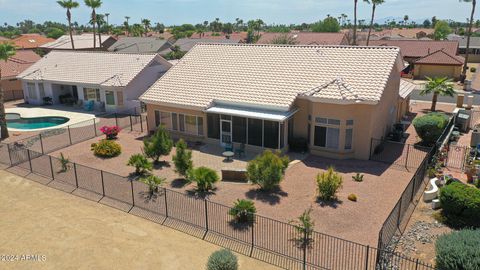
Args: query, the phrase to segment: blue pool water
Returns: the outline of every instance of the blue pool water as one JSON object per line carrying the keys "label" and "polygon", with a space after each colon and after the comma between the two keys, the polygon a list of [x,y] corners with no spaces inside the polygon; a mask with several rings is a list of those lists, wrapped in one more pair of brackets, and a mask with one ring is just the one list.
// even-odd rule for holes
{"label": "blue pool water", "polygon": [[27,130],[32,130],[36,129],[52,127],[60,125],[65,123],[69,121],[69,118],[56,116],[28,118],[22,118],[19,114],[13,113],[6,113],[7,127],[11,128]]}

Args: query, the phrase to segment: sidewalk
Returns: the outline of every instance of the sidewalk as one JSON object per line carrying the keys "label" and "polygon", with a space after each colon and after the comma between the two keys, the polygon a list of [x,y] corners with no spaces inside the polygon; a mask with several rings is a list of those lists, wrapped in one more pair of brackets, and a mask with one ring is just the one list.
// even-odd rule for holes
{"label": "sidewalk", "polygon": [[[0,269],[159,269],[163,270],[190,269],[204,269],[209,255],[220,247],[171,229],[115,209],[68,194],[0,170],[0,213],[1,217],[0,222],[0,255],[39,255],[38,260],[6,262],[0,259]],[[240,269],[279,269],[273,266],[245,256],[236,254],[239,260]],[[42,254],[46,260],[42,261]]]}

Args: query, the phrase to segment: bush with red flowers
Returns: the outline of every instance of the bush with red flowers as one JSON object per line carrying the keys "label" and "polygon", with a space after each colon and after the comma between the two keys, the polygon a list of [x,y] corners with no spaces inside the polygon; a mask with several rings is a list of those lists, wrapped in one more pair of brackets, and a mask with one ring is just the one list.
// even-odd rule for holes
{"label": "bush with red flowers", "polygon": [[102,133],[106,135],[106,139],[109,140],[116,139],[118,135],[119,131],[120,133],[120,128],[117,126],[103,126],[100,130]]}

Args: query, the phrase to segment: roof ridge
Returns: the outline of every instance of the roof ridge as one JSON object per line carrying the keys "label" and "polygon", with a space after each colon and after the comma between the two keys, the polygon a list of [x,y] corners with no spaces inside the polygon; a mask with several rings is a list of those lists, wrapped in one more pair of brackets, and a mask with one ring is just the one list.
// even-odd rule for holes
{"label": "roof ridge", "polygon": [[416,62],[417,62],[428,57],[440,52],[444,54],[452,59],[457,62],[461,64],[463,64],[460,60],[446,52],[446,51],[443,50],[443,48],[441,49],[439,49],[431,53],[426,55],[423,57],[422,57],[415,61]]}
{"label": "roof ridge", "polygon": [[283,48],[287,47],[300,48],[338,48],[367,49],[393,49],[398,50],[398,47],[394,46],[363,46],[341,45],[302,45],[294,44],[296,45],[286,44],[260,44],[238,43],[209,43],[199,42],[194,46],[215,46],[220,45],[227,46],[260,47],[276,47]]}
{"label": "roof ridge", "polygon": [[358,94],[342,79],[344,78],[336,78],[331,81],[323,84],[305,92],[300,95],[305,95],[312,96],[318,93],[329,86],[335,84],[338,86],[339,90],[341,96],[345,98],[345,96],[342,92],[342,88],[343,89],[352,93],[356,100],[361,100]]}
{"label": "roof ridge", "polygon": [[119,55],[123,55],[150,56],[155,56],[159,54],[157,53],[142,53],[124,52],[120,52],[104,51],[84,50],[86,51],[74,50],[52,50],[51,52],[46,55],[47,56],[52,53],[67,53],[86,54],[102,54]]}

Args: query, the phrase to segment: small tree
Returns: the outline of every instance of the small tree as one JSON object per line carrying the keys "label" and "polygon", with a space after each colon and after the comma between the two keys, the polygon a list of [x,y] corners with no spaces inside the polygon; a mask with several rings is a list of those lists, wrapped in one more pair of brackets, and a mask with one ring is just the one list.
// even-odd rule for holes
{"label": "small tree", "polygon": [[193,165],[192,158],[192,151],[187,149],[187,145],[183,139],[181,139],[177,142],[176,147],[176,153],[172,158],[173,161],[175,166],[175,172],[185,177],[187,177],[187,172],[192,169]]}
{"label": "small tree", "polygon": [[207,263],[207,270],[237,270],[238,268],[238,262],[236,256],[230,251],[226,249],[222,249],[214,252],[210,256]]}
{"label": "small tree", "polygon": [[65,157],[63,153],[60,153],[60,158],[59,160],[61,165],[61,169],[60,172],[67,172],[70,167],[69,165],[70,161],[69,159]]}
{"label": "small tree", "polygon": [[166,180],[167,179],[163,178],[153,175],[150,175],[140,178],[140,181],[148,185],[149,187],[150,196],[152,196],[154,193],[158,192],[158,187],[162,185]]}
{"label": "small tree", "polygon": [[205,167],[204,166],[193,169],[191,169],[188,174],[187,180],[191,182],[195,182],[197,186],[197,190],[201,192],[206,192],[213,189],[214,185],[219,179],[219,177],[216,171],[209,168]]}
{"label": "small tree", "polygon": [[298,247],[303,248],[309,247],[312,242],[313,242],[312,234],[314,230],[314,222],[311,216],[311,213],[313,209],[310,206],[310,208],[306,210],[299,216],[297,220],[293,220],[289,222],[294,226],[296,231],[297,231],[298,235],[295,240],[296,240],[297,244]]}
{"label": "small tree", "polygon": [[258,156],[254,159],[250,161],[247,166],[247,177],[251,183],[259,185],[261,189],[266,190],[270,190],[279,185],[279,184],[283,178],[285,171],[288,166],[289,162],[289,158],[286,156],[280,156],[279,152],[274,153],[266,149],[262,154]]}
{"label": "small tree", "polygon": [[413,120],[413,125],[417,134],[422,140],[423,145],[431,146],[436,142],[443,132],[448,123],[448,116],[442,113],[428,113],[428,114],[418,117]]}
{"label": "small tree", "polygon": [[453,88],[452,84],[452,80],[446,77],[441,78],[435,77],[436,78],[425,77],[427,78],[427,82],[423,90],[419,94],[423,96],[428,94],[433,93],[432,100],[431,110],[433,113],[436,109],[436,105],[439,94],[441,96],[448,96],[453,97],[455,93],[455,91]]}
{"label": "small tree", "polygon": [[317,175],[317,180],[316,178],[317,185],[318,195],[321,200],[329,201],[335,199],[337,191],[342,187],[343,180],[341,176],[336,172],[333,167],[329,167],[327,171]]}
{"label": "small tree", "polygon": [[170,138],[168,132],[161,125],[154,134],[153,136],[144,140],[144,146],[143,150],[145,155],[150,158],[154,160],[155,163],[158,163],[161,156],[165,156],[170,153],[173,146],[173,142]]}
{"label": "small tree", "polygon": [[142,154],[135,154],[130,157],[128,162],[127,165],[130,166],[134,166],[135,168],[135,174],[138,175],[143,175],[148,171],[152,171],[153,167],[152,163]]}
{"label": "small tree", "polygon": [[237,222],[242,223],[249,222],[253,222],[255,217],[256,209],[256,208],[253,201],[249,200],[242,199],[238,199],[234,204],[233,209],[232,207],[229,211],[229,215],[231,215]]}

